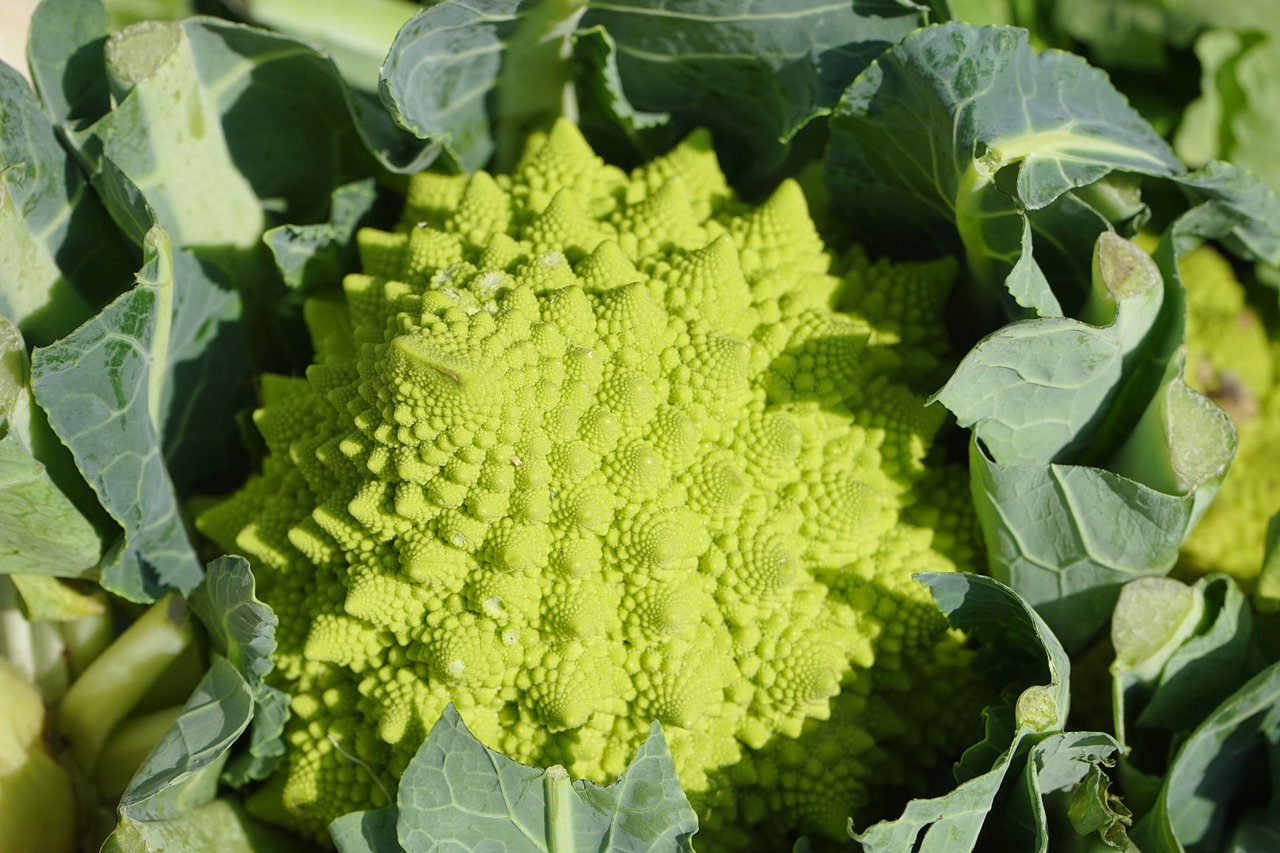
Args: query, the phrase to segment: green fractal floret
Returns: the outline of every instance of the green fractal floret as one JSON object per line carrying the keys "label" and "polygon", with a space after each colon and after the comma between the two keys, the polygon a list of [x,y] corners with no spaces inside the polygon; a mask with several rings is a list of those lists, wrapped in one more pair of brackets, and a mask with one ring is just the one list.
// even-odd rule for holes
{"label": "green fractal floret", "polygon": [[813,226],[800,187],[788,181],[758,208],[735,200],[702,133],[630,175],[602,163],[567,122],[532,143],[512,176],[415,177],[398,231],[361,233],[363,273],[346,279],[344,300],[314,300],[307,308],[317,359],[304,378],[265,377],[256,421],[270,450],[262,473],[200,523],[222,546],[248,556],[280,621],[277,678],[293,694],[290,761],[257,804],[313,836],[344,812],[380,806],[446,703],[454,702],[476,737],[524,764],[564,764],[575,777],[616,778],[657,719],[664,725],[684,785],[714,843],[733,848],[791,827],[834,834],[906,766],[890,757],[947,748],[963,727],[949,693],[968,690],[956,644],[913,572],[947,570],[974,553],[963,473],[932,465],[931,445],[945,415],[922,404],[945,354],[940,312],[956,268],[950,263],[895,265],[851,255],[841,276]]}
{"label": "green fractal floret", "polygon": [[1188,291],[1187,382],[1219,403],[1230,414],[1238,432],[1239,444],[1230,474],[1208,510],[1181,549],[1181,569],[1194,575],[1223,571],[1250,587],[1262,566],[1267,521],[1280,507],[1280,346],[1280,339],[1270,339],[1266,324],[1246,301],[1246,292],[1227,259],[1206,244],[1179,259],[1179,266]]}

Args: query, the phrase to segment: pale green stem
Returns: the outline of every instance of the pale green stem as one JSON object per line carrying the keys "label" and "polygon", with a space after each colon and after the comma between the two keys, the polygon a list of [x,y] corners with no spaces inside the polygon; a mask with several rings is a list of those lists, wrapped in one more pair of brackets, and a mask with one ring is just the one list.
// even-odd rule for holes
{"label": "pale green stem", "polygon": [[574,853],[575,849],[574,843],[573,798],[576,797],[568,772],[561,765],[553,765],[546,770],[544,777],[544,787],[547,827],[548,853]]}
{"label": "pale green stem", "polygon": [[157,437],[162,434],[162,397],[168,374],[166,369],[172,321],[173,277],[172,251],[167,233],[160,226],[153,226],[147,233],[144,239],[145,247],[155,252],[157,259],[156,279],[149,281],[139,279],[140,284],[154,288],[156,292],[155,324],[152,337],[151,358],[148,393],[149,414]]}
{"label": "pale green stem", "polygon": [[117,726],[102,749],[95,773],[99,801],[106,803],[117,803],[124,793],[137,770],[148,755],[170,729],[183,710],[183,706],[174,706],[136,717],[126,719]]}
{"label": "pale green stem", "polygon": [[498,89],[498,119],[496,131],[496,162],[498,171],[508,171],[517,163],[528,133],[558,117],[576,121],[577,111],[571,76],[571,37],[586,9],[587,0],[544,0],[523,13],[515,32],[507,44]]}
{"label": "pale green stem", "polygon": [[93,662],[71,686],[60,705],[60,724],[81,767],[90,773],[96,768],[101,750],[111,732],[152,688],[174,659],[183,653],[194,637],[185,604],[181,598],[171,595],[156,602]]}

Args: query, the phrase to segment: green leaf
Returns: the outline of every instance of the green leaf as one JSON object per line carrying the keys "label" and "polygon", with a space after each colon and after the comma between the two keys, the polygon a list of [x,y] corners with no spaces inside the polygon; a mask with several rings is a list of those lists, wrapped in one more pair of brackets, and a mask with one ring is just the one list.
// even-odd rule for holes
{"label": "green leaf", "polygon": [[1066,718],[1069,706],[1069,695],[1066,688],[1070,673],[1070,661],[1053,632],[1037,612],[1023,598],[1008,587],[990,578],[962,573],[922,573],[914,576],[930,590],[936,604],[954,628],[974,633],[987,649],[982,664],[996,683],[1016,683],[1020,689],[1030,686],[1045,688],[1051,698],[1050,718],[1039,724],[1039,730],[1060,729]]}
{"label": "green leaf", "polygon": [[[1209,13],[1208,29],[1200,33],[1193,46],[1200,68],[1200,96],[1186,107],[1173,139],[1176,151],[1189,163],[1197,166],[1214,159],[1224,159],[1253,171],[1280,192],[1280,169],[1274,159],[1274,140],[1280,128],[1277,112],[1280,102],[1274,83],[1280,68],[1280,5],[1271,0],[1260,0],[1232,16],[1228,8],[1225,15]],[[1203,3],[1194,5],[1206,10],[1213,5],[1228,5]]]}
{"label": "green leaf", "polygon": [[[680,786],[673,759],[658,722],[650,725],[650,733],[621,777],[605,787],[583,779],[573,783],[572,790],[594,815],[604,819],[609,829],[598,835],[598,830],[585,831],[586,817],[578,817],[577,800],[571,800],[575,827],[575,850],[585,847],[631,853],[646,851],[692,851],[691,838],[698,830],[697,818]],[[570,799],[566,773],[561,798]],[[567,816],[570,808],[562,803],[560,815]]]}
{"label": "green leaf", "polygon": [[31,384],[36,401],[47,413],[52,428],[73,453],[78,467],[97,493],[104,507],[124,530],[122,538],[104,562],[100,581],[105,588],[132,601],[151,601],[168,589],[190,591],[201,579],[201,570],[185,531],[160,448],[160,404],[165,380],[171,322],[172,262],[168,236],[158,226],[148,233],[145,265],[139,273],[136,286],[71,335],[33,353]]}
{"label": "green leaf", "polygon": [[278,624],[277,618],[268,606],[256,598],[255,581],[247,561],[241,556],[223,556],[208,564],[204,581],[189,597],[189,605],[209,634],[214,651],[229,662],[245,681],[253,696],[253,709],[247,751],[232,757],[222,777],[235,788],[265,778],[282,762],[286,749],[282,734],[290,713],[288,695],[264,682],[274,667],[272,656],[276,649],[275,629]]}
{"label": "green leaf", "polygon": [[948,250],[962,249],[976,281],[997,289],[1019,262],[1032,267],[1008,287],[1007,309],[1016,317],[1020,306],[1042,315],[1058,313],[1055,293],[1025,283],[1047,277],[1037,255],[1027,258],[1025,211],[1044,208],[1075,188],[1094,183],[1115,170],[1158,176],[1174,175],[1183,169],[1170,149],[1112,87],[1105,75],[1078,57],[1060,52],[1034,53],[1023,30],[950,23],[918,30],[887,51],[845,91],[832,117],[825,167],[831,190],[867,241],[887,251],[897,246],[919,252],[921,242]]}
{"label": "green leaf", "polygon": [[627,129],[639,155],[648,156],[665,151],[698,127],[711,129],[730,176],[757,182],[779,170],[797,133],[816,118],[832,111],[844,87],[876,57],[924,22],[920,6],[898,0],[865,0],[837,5],[819,0],[748,0],[683,2],[640,0],[588,3],[576,46],[578,95],[591,95],[596,99],[582,108],[588,129],[610,122]]}
{"label": "green leaf", "polygon": [[[1084,836],[1096,833],[1106,845],[1122,850],[1129,850],[1128,828],[1132,826],[1132,814],[1120,799],[1111,794],[1109,790],[1111,782],[1103,768],[1112,766],[1114,762],[1103,758],[1096,758],[1088,763],[1084,777],[1068,793],[1068,816],[1076,836]],[[1113,741],[1112,750],[1116,748]]]}
{"label": "green leaf", "polygon": [[1109,618],[1121,586],[1136,577],[1167,573],[1176,561],[1178,549],[1195,519],[1195,497],[1169,495],[1103,469],[1071,465],[1005,466],[990,459],[974,441],[969,451],[974,502],[980,526],[990,551],[989,568],[993,576],[1017,590],[1038,611],[1069,651],[1079,651]]}
{"label": "green leaf", "polygon": [[216,657],[172,727],[149,754],[135,775],[119,804],[119,815],[142,821],[174,819],[187,810],[214,800],[218,774],[231,746],[246,728],[252,715],[253,701],[249,686],[229,661]]}
{"label": "green leaf", "polygon": [[1225,853],[1268,853],[1280,848],[1280,813],[1275,802],[1269,808],[1254,810],[1243,817],[1236,826]]}
{"label": "green leaf", "polygon": [[1258,757],[1268,757],[1274,767],[1280,747],[1280,662],[1265,668],[1226,700],[1196,728],[1178,750],[1158,796],[1154,809],[1139,822],[1133,833],[1137,844],[1148,853],[1204,853],[1223,849],[1234,828],[1232,815],[1247,804],[1257,803]]}
{"label": "green leaf", "polygon": [[282,691],[261,683],[254,698],[254,711],[249,733],[249,742],[245,751],[231,758],[222,775],[223,781],[234,788],[242,787],[253,781],[265,780],[284,762],[288,747],[283,737],[285,725],[290,717],[290,696]]}
{"label": "green leaf", "polygon": [[1171,230],[1175,241],[1174,247],[1178,257],[1190,250],[1202,239],[1214,239],[1241,258],[1280,265],[1280,191],[1269,186],[1256,175],[1234,164],[1212,160],[1201,169],[1176,177],[1174,182],[1188,199],[1190,209],[1180,217]]}
{"label": "green leaf", "polygon": [[223,556],[209,563],[204,581],[189,597],[190,607],[210,634],[214,650],[232,663],[255,691],[274,666],[272,656],[276,650],[275,629],[278,622],[271,608],[256,598],[255,582],[247,560],[239,556]]}
{"label": "green leaf", "polygon": [[348,94],[330,60],[303,43],[276,34],[206,18],[192,18],[177,22],[144,22],[114,33],[107,44],[104,67],[119,105],[97,121],[68,135],[93,172],[106,156],[137,185],[178,247],[198,247],[205,256],[256,247],[267,222],[315,222],[324,216],[332,188],[369,169],[368,157],[352,117]]}
{"label": "green leaf", "polygon": [[118,826],[102,848],[102,853],[160,853],[185,850],[215,850],[221,853],[299,853],[311,849],[310,845],[290,833],[260,823],[248,814],[240,803],[230,799],[218,799],[185,811],[171,819],[152,821],[138,820],[128,815],[121,816]]}
{"label": "green leaf", "polygon": [[0,421],[3,425],[3,432],[8,432],[15,408],[27,394],[27,381],[29,370],[29,361],[24,340],[21,333],[13,323],[0,313]]}
{"label": "green leaf", "polygon": [[338,285],[347,272],[357,268],[354,246],[354,235],[362,220],[372,208],[376,199],[376,187],[372,178],[336,187],[332,195],[330,216],[327,222],[307,225],[283,225],[267,230],[263,238],[275,259],[275,263],[285,283],[297,297],[328,286]]}
{"label": "green leaf", "polygon": [[468,172],[484,167],[496,154],[501,168],[511,168],[522,149],[525,134],[546,125],[563,113],[569,86],[568,40],[588,0],[554,0],[533,4],[512,0],[446,0],[421,11],[400,30],[384,64],[380,90],[384,101],[398,123],[423,139],[442,146],[456,165]]}
{"label": "green leaf", "polygon": [[0,441],[0,573],[18,573],[62,577],[85,577],[96,565],[102,548],[97,532],[50,478],[43,465],[35,459],[13,431]]}
{"label": "green leaf", "polygon": [[51,121],[45,116],[28,84],[11,68],[0,63],[0,232],[6,236],[0,244],[0,314],[17,324],[30,345],[45,345],[67,334],[127,284],[135,261],[65,150],[61,147]]}
{"label": "green leaf", "polygon": [[[860,833],[850,832],[866,853],[886,853],[910,850],[920,853],[961,853],[978,850],[1048,851],[1050,840],[1084,822],[1088,831],[1123,838],[1123,816],[1106,806],[1104,781],[1096,778],[1120,745],[1106,733],[1062,733],[1068,709],[1070,661],[1047,625],[1013,590],[989,578],[957,573],[916,575],[930,590],[953,627],[971,632],[980,640],[979,663],[997,682],[1006,684],[1004,705],[987,709],[987,738],[967,751],[957,767],[958,787],[940,797],[911,800],[899,818],[877,824]],[[1079,786],[1092,779],[1092,798],[1079,792]]]}
{"label": "green leaf", "polygon": [[56,123],[66,124],[95,120],[110,109],[110,94],[106,77],[102,73],[102,54],[108,34],[108,16],[101,0],[43,0],[33,9],[29,31],[28,57],[33,84],[46,111]]}
{"label": "green leaf", "polygon": [[380,68],[392,43],[400,29],[422,7],[411,0],[361,0],[358,12],[353,10],[349,0],[242,0],[241,6],[250,19],[263,26],[320,46],[330,56],[348,84],[356,89],[374,93],[378,85]]}
{"label": "green leaf", "polygon": [[983,843],[991,848],[1046,853],[1064,846],[1062,836],[1095,835],[1122,849],[1127,849],[1128,815],[1113,808],[1106,795],[1109,782],[1104,769],[1114,764],[1112,757],[1121,746],[1110,734],[1098,732],[1055,733],[1036,743],[1028,753],[1026,763],[1012,789],[1010,798],[983,837]]}
{"label": "green leaf", "polygon": [[1111,633],[1117,659],[1112,666],[1114,727],[1126,749],[1119,768],[1128,803],[1140,814],[1150,810],[1161,781],[1166,775],[1172,750],[1220,704],[1267,664],[1258,646],[1251,611],[1241,590],[1227,576],[1210,576],[1190,587],[1169,578],[1144,578],[1125,585],[1116,606]]}
{"label": "green leaf", "polygon": [[[213,91],[202,84],[192,44],[181,24],[157,21],[140,24],[114,34],[106,46],[106,71],[120,105],[89,128],[69,136],[92,166],[105,156],[136,184],[177,246],[250,247],[263,229],[264,216],[251,183],[232,160]],[[165,191],[181,174],[182,192]]]}
{"label": "green leaf", "polygon": [[[130,235],[138,239],[139,208],[148,207],[173,240],[179,273],[197,281],[188,309],[175,318],[174,335],[191,342],[193,379],[208,386],[191,407],[179,406],[182,429],[207,422],[217,426],[199,433],[219,443],[202,454],[186,453],[189,444],[165,445],[175,463],[174,476],[183,489],[194,483],[225,489],[207,461],[233,446],[228,440],[236,405],[251,405],[250,369],[242,354],[247,341],[256,370],[302,370],[308,349],[298,311],[279,311],[287,294],[261,236],[269,226],[325,220],[334,187],[369,176],[379,156],[388,167],[422,166],[422,144],[392,126],[389,114],[347,89],[331,61],[307,44],[277,34],[207,18],[188,18],[180,22],[143,22],[111,35],[98,73],[110,79],[116,107],[95,121],[72,128],[65,134],[112,212]],[[189,291],[183,287],[175,297],[182,305]],[[137,198],[120,190],[131,183]],[[237,296],[243,307],[236,316]]]}
{"label": "green leaf", "polygon": [[106,613],[105,596],[77,589],[53,576],[13,574],[9,576],[21,597],[24,614],[30,621],[59,622],[68,622],[92,616],[102,616]]}
{"label": "green leaf", "polygon": [[1255,607],[1261,612],[1270,614],[1280,611],[1280,512],[1269,519],[1265,538],[1263,565],[1258,577],[1254,597]]}
{"label": "green leaf", "polygon": [[671,121],[669,113],[639,110],[627,99],[618,65],[617,45],[610,33],[600,26],[578,29],[573,38],[573,74],[579,110],[578,123],[596,150],[634,153],[648,151],[652,143],[646,140],[646,133]]}
{"label": "green leaf", "polygon": [[401,853],[405,849],[400,846],[396,833],[397,808],[392,806],[381,809],[354,812],[337,819],[330,824],[330,834],[339,853]]}
{"label": "green leaf", "polygon": [[1158,267],[1140,248],[1107,231],[1098,238],[1094,253],[1093,289],[1084,313],[1090,323],[1058,316],[1010,323],[981,341],[967,354],[943,388],[932,397],[953,411],[962,427],[972,427],[990,456],[1004,466],[1055,461],[1090,438],[1090,429],[1116,395],[1125,376],[1131,371],[1133,356],[1157,320],[1165,289]]}
{"label": "green leaf", "polygon": [[538,850],[552,852],[580,850],[626,853],[692,850],[690,838],[697,830],[697,820],[679,784],[673,761],[657,722],[622,777],[608,787],[581,780],[571,783],[565,770],[557,765],[545,770],[521,765],[475,741],[451,703],[401,777],[396,807],[347,815],[330,825],[335,843],[344,852],[442,849],[443,844],[462,849]]}
{"label": "green leaf", "polygon": [[255,401],[251,379],[253,372],[241,300],[232,281],[220,268],[201,260],[189,250],[174,250],[175,291],[166,378],[161,397],[163,450],[166,463],[177,493],[184,496],[197,486],[207,491],[228,488],[241,482],[249,464],[236,424],[237,413],[253,409]]}

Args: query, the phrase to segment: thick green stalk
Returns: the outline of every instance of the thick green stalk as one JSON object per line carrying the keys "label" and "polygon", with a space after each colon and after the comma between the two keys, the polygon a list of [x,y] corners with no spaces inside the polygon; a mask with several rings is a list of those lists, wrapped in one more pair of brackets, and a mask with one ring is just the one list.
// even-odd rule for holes
{"label": "thick green stalk", "polygon": [[69,689],[60,706],[60,724],[81,767],[91,773],[96,768],[103,745],[117,724],[126,717],[155,684],[168,667],[194,640],[186,605],[180,597],[170,595],[156,602],[85,670]]}
{"label": "thick green stalk", "polygon": [[498,171],[510,171],[518,161],[530,131],[548,126],[556,118],[563,117],[577,123],[577,102],[571,78],[571,37],[586,9],[587,0],[544,0],[522,12],[516,31],[506,45],[506,53],[498,89],[498,120],[496,130],[496,167]]}
{"label": "thick green stalk", "polygon": [[182,712],[183,706],[179,705],[124,720],[116,727],[103,747],[95,773],[99,801],[114,803],[119,801],[137,770],[155,745],[159,742]]}
{"label": "thick green stalk", "polygon": [[347,0],[243,0],[243,8],[254,22],[291,36],[316,43],[331,56],[344,78],[356,88],[371,92],[376,90],[380,67],[399,30],[423,6],[409,0],[360,0],[359,4]]}
{"label": "thick green stalk", "polygon": [[23,611],[20,595],[11,577],[0,574],[0,655],[9,661],[28,682],[39,688],[46,701],[56,701],[65,691],[70,679],[65,653],[65,643],[56,623],[28,620]]}
{"label": "thick green stalk", "polygon": [[544,787],[547,827],[547,837],[548,853],[574,853],[575,849],[574,843],[573,800],[576,796],[568,773],[565,768],[559,765],[553,765],[546,770],[544,778]]}

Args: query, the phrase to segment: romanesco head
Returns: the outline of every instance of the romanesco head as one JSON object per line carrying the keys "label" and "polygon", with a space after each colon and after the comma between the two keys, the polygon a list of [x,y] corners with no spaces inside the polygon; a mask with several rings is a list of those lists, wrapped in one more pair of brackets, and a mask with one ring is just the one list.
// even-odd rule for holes
{"label": "romanesco head", "polygon": [[1232,469],[1211,506],[1182,547],[1181,569],[1197,574],[1222,570],[1250,586],[1262,566],[1267,521],[1280,507],[1280,402],[1280,338],[1272,340],[1261,316],[1247,303],[1245,286],[1237,279],[1228,260],[1206,244],[1183,256],[1178,263],[1187,289],[1187,382],[1226,408],[1235,423],[1240,441]]}
{"label": "romanesco head", "polygon": [[930,447],[944,414],[922,404],[940,357],[941,307],[956,268],[949,262],[897,266],[856,258],[839,277],[793,182],[755,208],[735,199],[703,134],[629,175],[599,160],[571,124],[561,123],[531,144],[513,175],[414,178],[400,229],[359,235],[364,273],[347,277],[344,300],[318,299],[307,306],[317,357],[304,378],[265,377],[256,421],[270,450],[262,474],[200,522],[210,537],[253,560],[261,596],[279,615],[277,676],[293,695],[289,765],[267,790],[286,820],[316,836],[341,813],[381,805],[446,703],[453,702],[479,739],[525,764],[565,766],[576,776],[606,781],[620,773],[657,718],[664,725],[686,791],[701,809],[706,833],[726,847],[745,847],[758,824],[842,833],[846,817],[868,803],[891,757],[948,726],[893,725],[886,696],[917,704],[961,680],[920,678],[946,635],[945,623],[911,573],[954,568],[946,554],[972,553],[963,473],[931,466]]}

